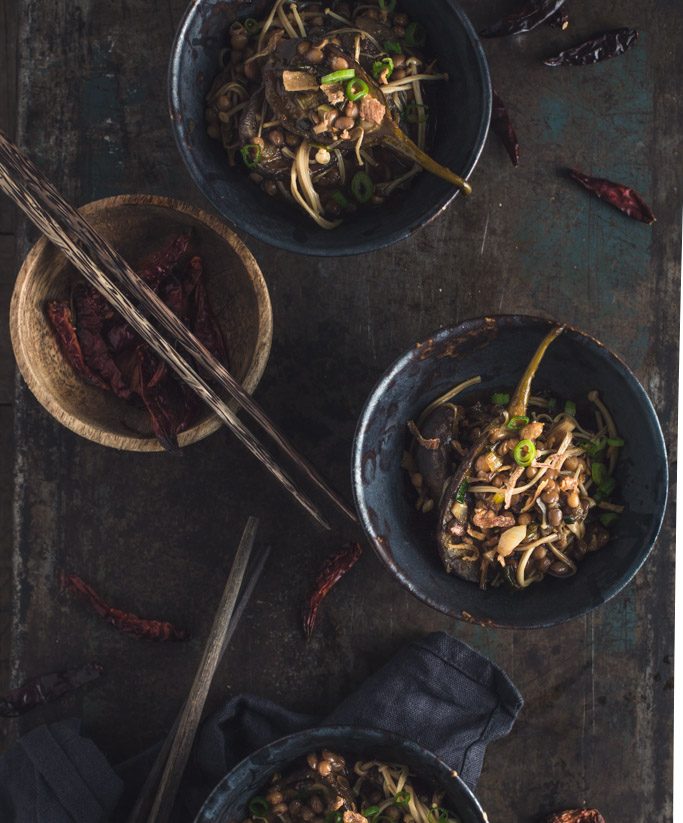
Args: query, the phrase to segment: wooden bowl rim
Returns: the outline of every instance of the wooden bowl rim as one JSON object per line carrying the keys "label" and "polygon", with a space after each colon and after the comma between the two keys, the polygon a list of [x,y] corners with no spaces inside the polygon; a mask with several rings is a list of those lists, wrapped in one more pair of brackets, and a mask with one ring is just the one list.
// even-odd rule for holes
{"label": "wooden bowl rim", "polygon": [[[151,206],[169,209],[180,214],[185,214],[204,225],[230,246],[239,258],[250,280],[255,293],[259,326],[254,355],[242,385],[250,395],[255,390],[264,372],[271,351],[273,326],[272,307],[266,281],[256,260],[246,245],[223,221],[201,209],[177,199],[154,195],[131,194],[107,197],[90,202],[78,208],[79,213],[87,218],[94,213],[123,206]],[[154,436],[144,439],[113,434],[87,422],[65,410],[57,398],[45,389],[31,365],[30,346],[24,335],[19,321],[24,305],[26,286],[38,261],[50,245],[50,241],[43,235],[30,249],[17,275],[10,305],[10,335],[17,366],[29,389],[43,407],[60,423],[80,436],[105,446],[122,450],[138,452],[163,452],[163,448]],[[178,442],[181,448],[201,440],[218,430],[223,424],[213,412],[210,417],[179,435]]]}

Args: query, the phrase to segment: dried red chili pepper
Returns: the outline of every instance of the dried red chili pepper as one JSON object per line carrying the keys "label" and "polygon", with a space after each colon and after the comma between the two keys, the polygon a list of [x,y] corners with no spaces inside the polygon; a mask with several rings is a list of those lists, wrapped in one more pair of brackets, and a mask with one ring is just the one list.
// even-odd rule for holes
{"label": "dried red chili pepper", "polygon": [[650,207],[636,191],[628,186],[605,179],[588,176],[574,169],[569,169],[570,177],[589,191],[616,208],[623,213],[632,218],[651,225],[656,219]]}
{"label": "dried red chili pepper", "polygon": [[514,35],[531,31],[554,15],[563,5],[566,0],[532,0],[516,11],[479,32],[481,37],[496,37]]}
{"label": "dried red chili pepper", "polygon": [[190,252],[193,239],[192,232],[184,232],[171,238],[161,251],[149,255],[145,258],[137,269],[138,274],[151,288],[156,289],[164,278],[176,268]]}
{"label": "dried red chili pepper", "polygon": [[341,550],[326,561],[317,577],[313,591],[304,607],[303,622],[304,632],[307,639],[311,637],[317,621],[317,616],[320,605],[323,600],[336,583],[356,564],[362,553],[362,547],[357,543],[353,543]]}
{"label": "dried red chili pepper", "polygon": [[85,361],[74,323],[70,305],[65,301],[55,301],[48,302],[47,309],[47,315],[54,331],[63,354],[76,373],[82,377],[88,382],[100,388],[109,389],[108,385],[96,374],[90,368]]}
{"label": "dried red chili pepper", "polygon": [[[196,419],[201,404],[195,394],[179,381],[125,321],[94,288],[79,283],[72,296],[77,313],[70,323],[60,317],[69,303],[59,303],[60,318],[54,308],[50,318],[61,346],[76,372],[99,387],[110,390],[123,399],[137,397],[149,413],[153,431],[164,447],[173,450],[177,448],[177,435],[191,426]],[[211,310],[204,285],[203,263],[193,250],[191,233],[185,232],[169,239],[160,252],[148,256],[138,268],[138,273],[171,309],[221,362],[228,366],[227,352],[220,329]]]}
{"label": "dried red chili pepper", "polygon": [[622,28],[606,32],[574,47],[563,51],[553,57],[549,58],[544,61],[545,66],[555,67],[569,65],[591,65],[621,55],[635,44],[638,38],[638,31],[628,28]]}
{"label": "dried red chili pepper", "polygon": [[0,696],[0,717],[17,717],[40,705],[50,702],[98,678],[104,670],[98,663],[88,663],[80,668],[67,670],[43,675],[27,680],[23,685]]}
{"label": "dried red chili pepper", "polygon": [[191,296],[192,300],[191,322],[194,333],[209,351],[220,361],[227,364],[227,355],[224,342],[219,328],[208,301],[203,275],[203,265],[201,259],[196,256],[190,260],[191,278],[194,284]]}
{"label": "dried red chili pepper", "polygon": [[119,397],[127,400],[130,396],[130,392],[110,351],[104,335],[104,327],[106,322],[117,317],[103,296],[92,287],[79,284],[73,290],[73,300],[76,311],[76,327],[86,363],[111,389]]}
{"label": "dried red chili pepper", "polygon": [[494,89],[493,92],[493,102],[491,124],[492,129],[502,142],[506,149],[514,166],[518,166],[520,154],[520,149],[515,130],[512,123],[508,112],[502,100]]}
{"label": "dried red chili pepper", "polygon": [[163,641],[174,640],[185,640],[188,636],[187,632],[178,629],[170,623],[156,620],[143,619],[134,614],[111,607],[79,576],[62,574],[61,583],[63,589],[78,594],[84,598],[96,613],[120,631],[146,639]]}

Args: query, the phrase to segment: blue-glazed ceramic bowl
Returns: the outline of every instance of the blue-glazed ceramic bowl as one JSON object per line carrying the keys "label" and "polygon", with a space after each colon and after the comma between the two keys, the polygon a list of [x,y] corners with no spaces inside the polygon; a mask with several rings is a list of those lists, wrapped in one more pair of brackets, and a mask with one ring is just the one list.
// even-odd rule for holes
{"label": "blue-glazed ceramic bowl", "polygon": [[[204,121],[205,98],[217,70],[220,51],[225,46],[227,29],[235,19],[261,18],[270,10],[273,0],[193,0],[180,24],[173,47],[168,78],[171,121],[179,151],[195,183],[225,219],[262,241],[297,253],[327,256],[349,255],[374,251],[404,238],[439,214],[458,195],[455,187],[429,174],[420,174],[409,191],[391,198],[382,208],[365,210],[355,219],[348,219],[340,228],[330,231],[322,229],[297,207],[269,197],[250,181],[243,168],[230,168],[220,143],[207,136]],[[440,68],[451,78],[429,97],[430,115],[436,124],[431,151],[436,160],[469,179],[486,140],[491,112],[491,85],[485,56],[471,23],[455,0],[401,0],[401,7],[427,29],[431,51],[438,57]]]}
{"label": "blue-glazed ceramic bowl", "polygon": [[483,383],[469,391],[487,394],[514,386],[535,349],[552,324],[549,320],[524,315],[477,318],[437,332],[402,355],[385,373],[371,393],[359,420],[353,448],[353,486],[356,505],[365,531],[379,557],[400,582],[425,603],[452,616],[490,626],[528,628],[549,626],[580,616],[610,599],[627,585],[645,561],[657,538],[666,506],[668,481],[666,449],[656,413],[644,390],[627,366],[595,338],[570,327],[550,346],[534,383],[535,390],[546,390],[561,398],[584,401],[589,391],[596,389],[613,415],[620,434],[626,441],[616,472],[619,496],[627,508],[611,529],[612,541],[600,551],[585,557],[574,577],[562,579],[549,578],[520,592],[506,587],[483,591],[475,584],[445,573],[437,553],[433,520],[415,510],[413,491],[400,464],[407,443],[406,422],[417,417],[430,402],[458,383],[479,374]]}
{"label": "blue-glazed ceramic bowl", "polygon": [[295,761],[313,751],[327,748],[353,758],[379,759],[406,765],[426,783],[445,792],[443,805],[459,815],[461,823],[486,823],[486,817],[479,803],[467,786],[451,768],[433,754],[413,742],[384,731],[337,726],[311,729],[285,737],[263,748],[241,762],[218,784],[207,800],[196,818],[194,823],[226,823],[245,819],[247,802],[255,795],[265,794],[263,789],[272,773],[285,771]]}

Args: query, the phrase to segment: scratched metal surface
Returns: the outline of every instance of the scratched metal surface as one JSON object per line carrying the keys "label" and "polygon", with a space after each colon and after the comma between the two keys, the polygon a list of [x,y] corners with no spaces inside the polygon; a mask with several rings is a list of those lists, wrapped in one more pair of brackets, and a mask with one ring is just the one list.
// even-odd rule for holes
{"label": "scratched metal surface", "polygon": [[[107,675],[86,693],[31,714],[14,731],[80,711],[87,730],[115,763],[150,743],[166,729],[188,687],[246,514],[262,518],[262,538],[275,546],[265,577],[226,658],[210,699],[213,704],[247,689],[300,709],[324,712],[410,639],[436,628],[451,631],[500,663],[525,695],[526,706],[512,736],[490,748],[478,792],[491,820],[533,820],[540,811],[587,802],[602,809],[608,820],[670,821],[673,622],[673,512],[649,562],[626,592],[590,616],[544,632],[501,632],[452,622],[418,603],[385,573],[368,550],[351,577],[331,595],[314,642],[305,646],[299,630],[299,608],[321,558],[353,535],[344,524],[322,535],[225,432],[176,456],[119,454],[78,439],[42,412],[19,379],[16,388],[16,506],[13,680],[94,658],[106,665]],[[674,460],[680,231],[682,114],[679,87],[683,31],[679,0],[574,1],[569,33],[548,29],[525,38],[486,43],[495,83],[514,115],[522,145],[522,165],[513,170],[497,142],[490,143],[473,178],[475,192],[405,243],[359,260],[303,260],[249,241],[268,279],[274,306],[275,336],[272,357],[257,397],[295,441],[348,493],[350,441],[362,402],[377,376],[407,346],[439,326],[500,309],[553,315],[594,333],[626,359],[654,398]],[[168,193],[205,206],[177,157],[166,116],[164,68],[183,0],[131,0],[116,5],[100,0],[19,0],[21,70],[19,84],[20,142],[75,203],[124,192]],[[117,634],[58,593],[55,575],[65,566],[92,580],[117,604],[187,625],[195,638],[185,645],[145,645]],[[621,59],[588,69],[544,70],[538,59],[564,43],[617,24],[641,29],[638,47]],[[659,219],[654,228],[631,222],[565,181],[557,171],[568,164],[630,182],[650,200]],[[463,3],[478,25],[514,3],[469,0]],[[34,233],[23,230],[23,251]]]}

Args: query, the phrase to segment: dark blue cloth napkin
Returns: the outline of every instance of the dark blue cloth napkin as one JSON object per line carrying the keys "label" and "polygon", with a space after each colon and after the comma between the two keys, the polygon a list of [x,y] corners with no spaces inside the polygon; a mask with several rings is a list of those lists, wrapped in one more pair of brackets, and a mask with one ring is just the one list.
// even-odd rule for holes
{"label": "dark blue cloth napkin", "polygon": [[[191,821],[208,794],[223,776],[251,752],[284,735],[318,725],[340,724],[385,729],[413,740],[446,761],[472,789],[480,774],[487,744],[509,733],[522,706],[522,697],[505,673],[478,652],[445,633],[434,633],[402,650],[325,718],[291,712],[267,700],[248,695],[236,697],[205,722],[200,731],[180,795],[177,820]],[[67,821],[90,823],[120,818],[135,795],[154,756],[151,750],[114,772],[92,742],[78,735],[77,721],[71,720],[34,730],[0,758],[0,820],[19,823],[61,823]]]}

